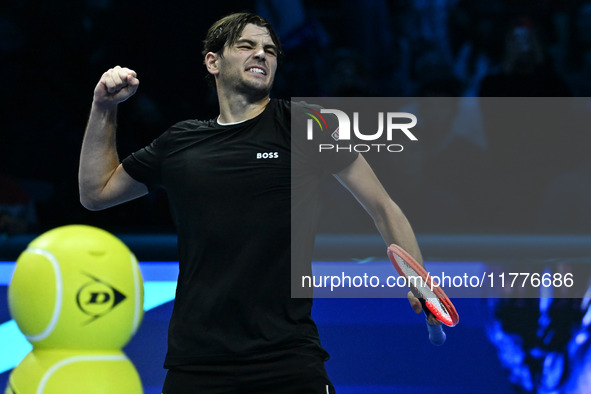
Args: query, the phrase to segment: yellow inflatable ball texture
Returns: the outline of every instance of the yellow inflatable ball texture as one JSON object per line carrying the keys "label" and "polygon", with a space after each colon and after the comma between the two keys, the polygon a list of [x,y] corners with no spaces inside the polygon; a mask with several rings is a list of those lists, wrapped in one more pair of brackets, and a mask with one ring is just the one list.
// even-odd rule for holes
{"label": "yellow inflatable ball texture", "polygon": [[143,282],[136,258],[125,244],[109,232],[95,227],[83,225],[70,225],[53,229],[34,239],[20,255],[8,291],[9,312],[22,332],[35,349],[120,349],[126,345],[138,328],[143,317]]}
{"label": "yellow inflatable ball texture", "polygon": [[134,366],[121,350],[102,351],[58,350],[52,349],[33,349],[10,374],[5,394],[141,394],[143,390],[139,375]]}

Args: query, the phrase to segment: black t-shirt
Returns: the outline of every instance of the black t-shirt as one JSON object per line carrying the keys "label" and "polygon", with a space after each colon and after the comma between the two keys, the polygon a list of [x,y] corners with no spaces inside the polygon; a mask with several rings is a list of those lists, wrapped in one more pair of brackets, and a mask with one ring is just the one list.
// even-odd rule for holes
{"label": "black t-shirt", "polygon": [[[290,278],[291,244],[291,214],[312,219],[315,213],[318,188],[324,174],[341,170],[356,158],[357,154],[319,155],[298,143],[294,143],[294,160],[297,164],[297,187],[306,191],[296,193],[297,197],[292,210],[291,102],[272,99],[264,111],[257,117],[235,125],[219,125],[216,120],[204,121],[190,120],[177,123],[150,145],[127,157],[123,162],[124,169],[135,179],[146,184],[148,188],[163,187],[168,195],[172,217],[178,232],[179,258],[179,275],[175,303],[169,328],[168,351],[164,367],[199,365],[236,360],[247,360],[286,349],[307,346],[325,355],[319,341],[316,327],[311,318],[312,299],[291,298]],[[296,259],[309,259],[313,244],[314,220],[298,220],[293,232],[294,242],[298,242]],[[300,104],[294,104],[294,111],[299,112]]]}

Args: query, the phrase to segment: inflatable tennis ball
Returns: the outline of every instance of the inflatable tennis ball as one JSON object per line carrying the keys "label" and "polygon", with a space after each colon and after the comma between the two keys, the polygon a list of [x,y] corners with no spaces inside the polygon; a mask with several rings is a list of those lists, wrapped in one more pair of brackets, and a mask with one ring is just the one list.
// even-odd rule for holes
{"label": "inflatable tennis ball", "polygon": [[71,225],[53,229],[33,240],[19,257],[8,291],[9,310],[21,331],[35,348],[72,349],[121,349],[137,330],[143,317],[143,283],[136,258],[123,242],[108,232],[94,227],[82,225]]}
{"label": "inflatable tennis ball", "polygon": [[10,374],[4,394],[25,394],[29,393],[38,394],[139,394],[143,392],[141,381],[137,371],[134,366],[124,353],[118,350],[110,351],[89,351],[69,350],[37,349],[30,352]]}

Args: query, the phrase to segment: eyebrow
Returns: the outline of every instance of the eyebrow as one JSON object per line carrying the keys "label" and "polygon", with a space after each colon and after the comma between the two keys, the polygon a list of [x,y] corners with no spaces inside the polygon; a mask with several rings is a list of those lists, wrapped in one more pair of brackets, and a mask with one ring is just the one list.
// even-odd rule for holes
{"label": "eyebrow", "polygon": [[[245,44],[249,44],[253,46],[256,46],[257,43],[255,41],[245,38],[241,38],[236,41],[235,45]],[[277,46],[273,44],[266,44],[268,45],[263,45],[263,48],[266,49],[273,49],[276,53],[277,51]]]}

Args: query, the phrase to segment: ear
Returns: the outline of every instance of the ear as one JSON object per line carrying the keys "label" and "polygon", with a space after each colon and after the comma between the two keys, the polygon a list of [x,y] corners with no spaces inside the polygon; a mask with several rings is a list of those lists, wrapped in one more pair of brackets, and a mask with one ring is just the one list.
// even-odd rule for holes
{"label": "ear", "polygon": [[205,58],[204,62],[209,73],[213,75],[215,75],[219,73],[218,66],[219,55],[216,55],[218,54],[212,52],[208,52],[205,56]]}

